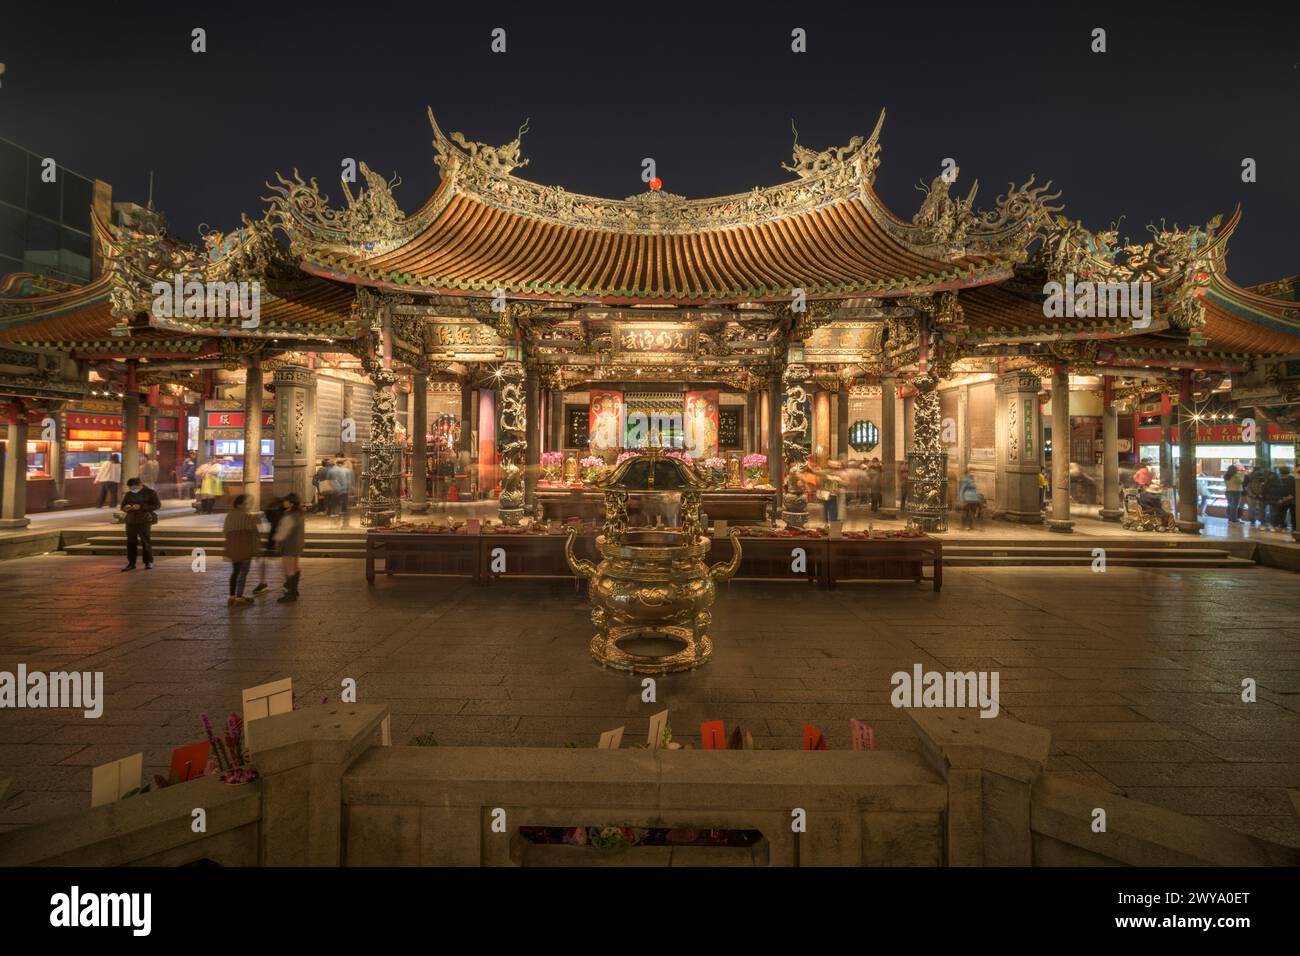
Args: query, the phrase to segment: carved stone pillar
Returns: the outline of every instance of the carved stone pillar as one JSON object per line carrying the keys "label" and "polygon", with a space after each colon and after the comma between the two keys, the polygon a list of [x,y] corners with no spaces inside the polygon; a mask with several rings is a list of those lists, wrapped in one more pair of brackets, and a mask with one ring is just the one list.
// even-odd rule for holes
{"label": "carved stone pillar", "polygon": [[524,464],[527,447],[527,409],[524,391],[524,367],[520,362],[510,361],[501,366],[500,393],[500,477],[499,517],[503,524],[510,526],[518,525],[525,514]]}
{"label": "carved stone pillar", "polygon": [[428,512],[427,466],[428,452],[427,446],[428,416],[427,404],[428,388],[428,375],[422,371],[413,371],[412,376],[412,394],[411,417],[408,430],[411,438],[411,460],[410,511],[421,514]]}
{"label": "carved stone pillar", "polygon": [[543,418],[541,408],[541,389],[539,372],[535,366],[527,369],[525,380],[525,415],[529,429],[524,433],[527,444],[525,451],[525,508],[532,508],[535,500],[535,491],[540,472],[540,457],[544,439],[542,434]]}
{"label": "carved stone pillar", "polygon": [[260,453],[262,436],[263,398],[263,372],[258,357],[252,357],[246,370],[245,392],[244,445],[243,470],[243,493],[251,497],[250,511],[257,512],[261,506],[261,476]]}
{"label": "carved stone pillar", "polygon": [[136,360],[127,360],[127,381],[122,403],[121,482],[121,493],[125,493],[128,479],[139,477],[139,433],[140,403],[138,389],[136,382]]}
{"label": "carved stone pillar", "polygon": [[460,425],[460,437],[458,451],[464,451],[469,453],[472,459],[475,452],[474,441],[473,410],[474,392],[470,375],[465,375],[459,381],[461,402]]}
{"label": "carved stone pillar", "polygon": [[773,518],[779,518],[782,502],[783,476],[783,461],[781,453],[782,442],[781,435],[781,374],[777,372],[771,376],[767,397],[767,452],[769,472],[769,481],[775,491],[773,507]]}
{"label": "carved stone pillar", "polygon": [[1199,534],[1204,525],[1198,520],[1196,470],[1196,445],[1198,426],[1192,416],[1195,412],[1190,369],[1183,369],[1180,390],[1178,411],[1179,425],[1178,502],[1177,525],[1180,532],[1191,534]]}
{"label": "carved stone pillar", "polygon": [[273,467],[274,471],[273,494],[280,497],[294,492],[304,504],[310,501],[311,479],[314,472],[310,456],[309,441],[311,426],[309,394],[314,376],[310,369],[300,366],[282,366],[273,372],[273,382],[275,397],[275,437]]}
{"label": "carved stone pillar", "polygon": [[370,376],[374,386],[370,438],[365,448],[365,492],[362,522],[366,527],[386,527],[400,516],[400,502],[395,489],[398,478],[396,433],[396,375],[390,368],[379,366],[372,371]]}
{"label": "carved stone pillar", "polygon": [[1072,443],[1069,383],[1069,367],[1060,362],[1055,368],[1052,379],[1052,422],[1053,444],[1051,485],[1052,489],[1051,516],[1048,522],[1048,529],[1055,532],[1068,533],[1072,532],[1070,484],[1070,460]]}
{"label": "carved stone pillar", "polygon": [[1001,374],[997,383],[996,455],[998,505],[1000,517],[1017,523],[1040,524],[1042,520],[1039,478],[1041,467],[1041,449],[1037,443],[1040,432],[1040,408],[1038,399],[1041,383],[1038,376],[1027,371],[1017,370]]}
{"label": "carved stone pillar", "polygon": [[887,517],[893,517],[896,513],[898,505],[898,477],[896,427],[896,396],[897,380],[894,375],[883,375],[880,380],[881,390],[881,416],[879,456],[882,467],[882,512]]}
{"label": "carved stone pillar", "polygon": [[781,412],[781,428],[784,489],[782,496],[781,519],[790,527],[803,528],[808,518],[806,490],[802,477],[807,468],[808,451],[802,443],[808,429],[808,417],[805,410],[806,394],[804,385],[808,374],[806,366],[798,364],[787,365],[782,377],[783,401]]}
{"label": "carved stone pillar", "polygon": [[849,445],[849,398],[850,386],[849,382],[843,382],[837,394],[837,404],[836,408],[838,419],[837,423],[836,458],[842,462],[847,463],[851,453],[851,449]]}
{"label": "carved stone pillar", "polygon": [[913,383],[918,392],[914,402],[914,444],[908,451],[909,469],[906,516],[926,532],[943,532],[947,530],[947,453],[941,441],[941,421],[938,388],[939,380],[933,373],[927,372],[916,376]]}
{"label": "carved stone pillar", "polygon": [[1119,521],[1122,514],[1120,506],[1118,428],[1118,413],[1114,404],[1113,387],[1113,376],[1106,376],[1104,380],[1103,407],[1103,499],[1100,517],[1107,521]]}

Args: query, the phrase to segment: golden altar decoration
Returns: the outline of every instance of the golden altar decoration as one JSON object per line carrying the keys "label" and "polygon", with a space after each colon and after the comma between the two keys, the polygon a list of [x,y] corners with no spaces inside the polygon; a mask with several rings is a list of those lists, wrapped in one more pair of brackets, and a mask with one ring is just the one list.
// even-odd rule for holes
{"label": "golden altar decoration", "polygon": [[[590,646],[593,658],[606,667],[641,674],[663,674],[693,669],[707,662],[713,653],[709,629],[717,583],[730,579],[740,565],[741,545],[735,528],[729,534],[733,552],[730,561],[709,566],[704,562],[712,541],[702,533],[700,522],[701,492],[715,487],[714,481],[680,459],[666,456],[653,446],[646,455],[630,458],[595,482],[605,497],[605,524],[595,543],[603,559],[597,564],[575,557],[573,547],[578,529],[569,528],[565,549],[566,560],[575,574],[588,580],[594,631]],[[681,529],[627,529],[627,500],[629,491],[681,493]]]}

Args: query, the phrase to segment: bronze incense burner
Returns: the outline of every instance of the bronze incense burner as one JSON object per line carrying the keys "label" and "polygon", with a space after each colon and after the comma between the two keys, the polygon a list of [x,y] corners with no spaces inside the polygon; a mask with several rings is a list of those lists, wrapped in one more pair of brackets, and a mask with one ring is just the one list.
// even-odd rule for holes
{"label": "bronze incense burner", "polygon": [[[605,494],[605,525],[596,543],[602,558],[598,565],[575,557],[572,549],[577,530],[570,527],[565,553],[570,569],[588,581],[594,633],[591,643],[591,655],[604,666],[640,674],[662,674],[692,669],[706,663],[713,651],[709,631],[717,583],[728,580],[740,565],[741,547],[737,531],[731,530],[732,560],[709,567],[704,561],[712,542],[700,529],[700,491],[713,487],[713,481],[679,459],[666,457],[653,447],[647,455],[627,460],[598,484]],[[628,491],[681,493],[681,529],[626,529]]]}

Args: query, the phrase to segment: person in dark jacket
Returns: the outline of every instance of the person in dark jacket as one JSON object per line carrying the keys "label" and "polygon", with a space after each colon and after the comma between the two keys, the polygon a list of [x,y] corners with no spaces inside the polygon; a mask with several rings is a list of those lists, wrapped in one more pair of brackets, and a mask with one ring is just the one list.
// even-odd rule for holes
{"label": "person in dark jacket", "polygon": [[285,509],[284,498],[274,497],[262,511],[269,528],[267,535],[265,551],[259,562],[259,582],[253,591],[254,595],[266,592],[269,588],[267,581],[267,568],[276,551],[275,533]]}
{"label": "person in dark jacket", "polygon": [[305,519],[299,497],[293,492],[284,497],[284,510],[272,539],[278,544],[284,567],[286,591],[277,601],[280,603],[297,601],[299,595],[298,587],[301,574],[299,570],[299,561],[305,546]]}
{"label": "person in dark jacket", "polygon": [[1288,523],[1294,513],[1294,481],[1287,466],[1281,466],[1274,472],[1269,473],[1264,488],[1263,497],[1268,517],[1266,525],[1275,531],[1286,531]]}
{"label": "person in dark jacket", "polygon": [[153,488],[145,487],[139,478],[130,478],[127,483],[128,490],[122,499],[121,509],[125,514],[125,526],[127,538],[127,564],[121,571],[135,570],[137,561],[137,553],[142,549],[145,569],[151,569],[153,565],[153,555],[151,543],[151,528],[161,504],[159,497]]}

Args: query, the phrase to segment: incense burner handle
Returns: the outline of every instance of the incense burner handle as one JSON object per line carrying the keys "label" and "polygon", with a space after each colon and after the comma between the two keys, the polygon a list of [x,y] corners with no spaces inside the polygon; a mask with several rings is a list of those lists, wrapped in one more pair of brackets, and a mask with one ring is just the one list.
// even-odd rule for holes
{"label": "incense burner handle", "polygon": [[597,570],[595,565],[584,559],[576,558],[573,548],[578,533],[577,528],[571,525],[567,531],[567,537],[564,550],[564,554],[569,567],[577,577],[591,579],[596,576]]}
{"label": "incense burner handle", "polygon": [[742,555],[742,549],[738,529],[732,528],[728,536],[732,546],[733,553],[731,559],[727,562],[720,562],[710,566],[709,573],[714,582],[724,582],[730,579],[739,568]]}

